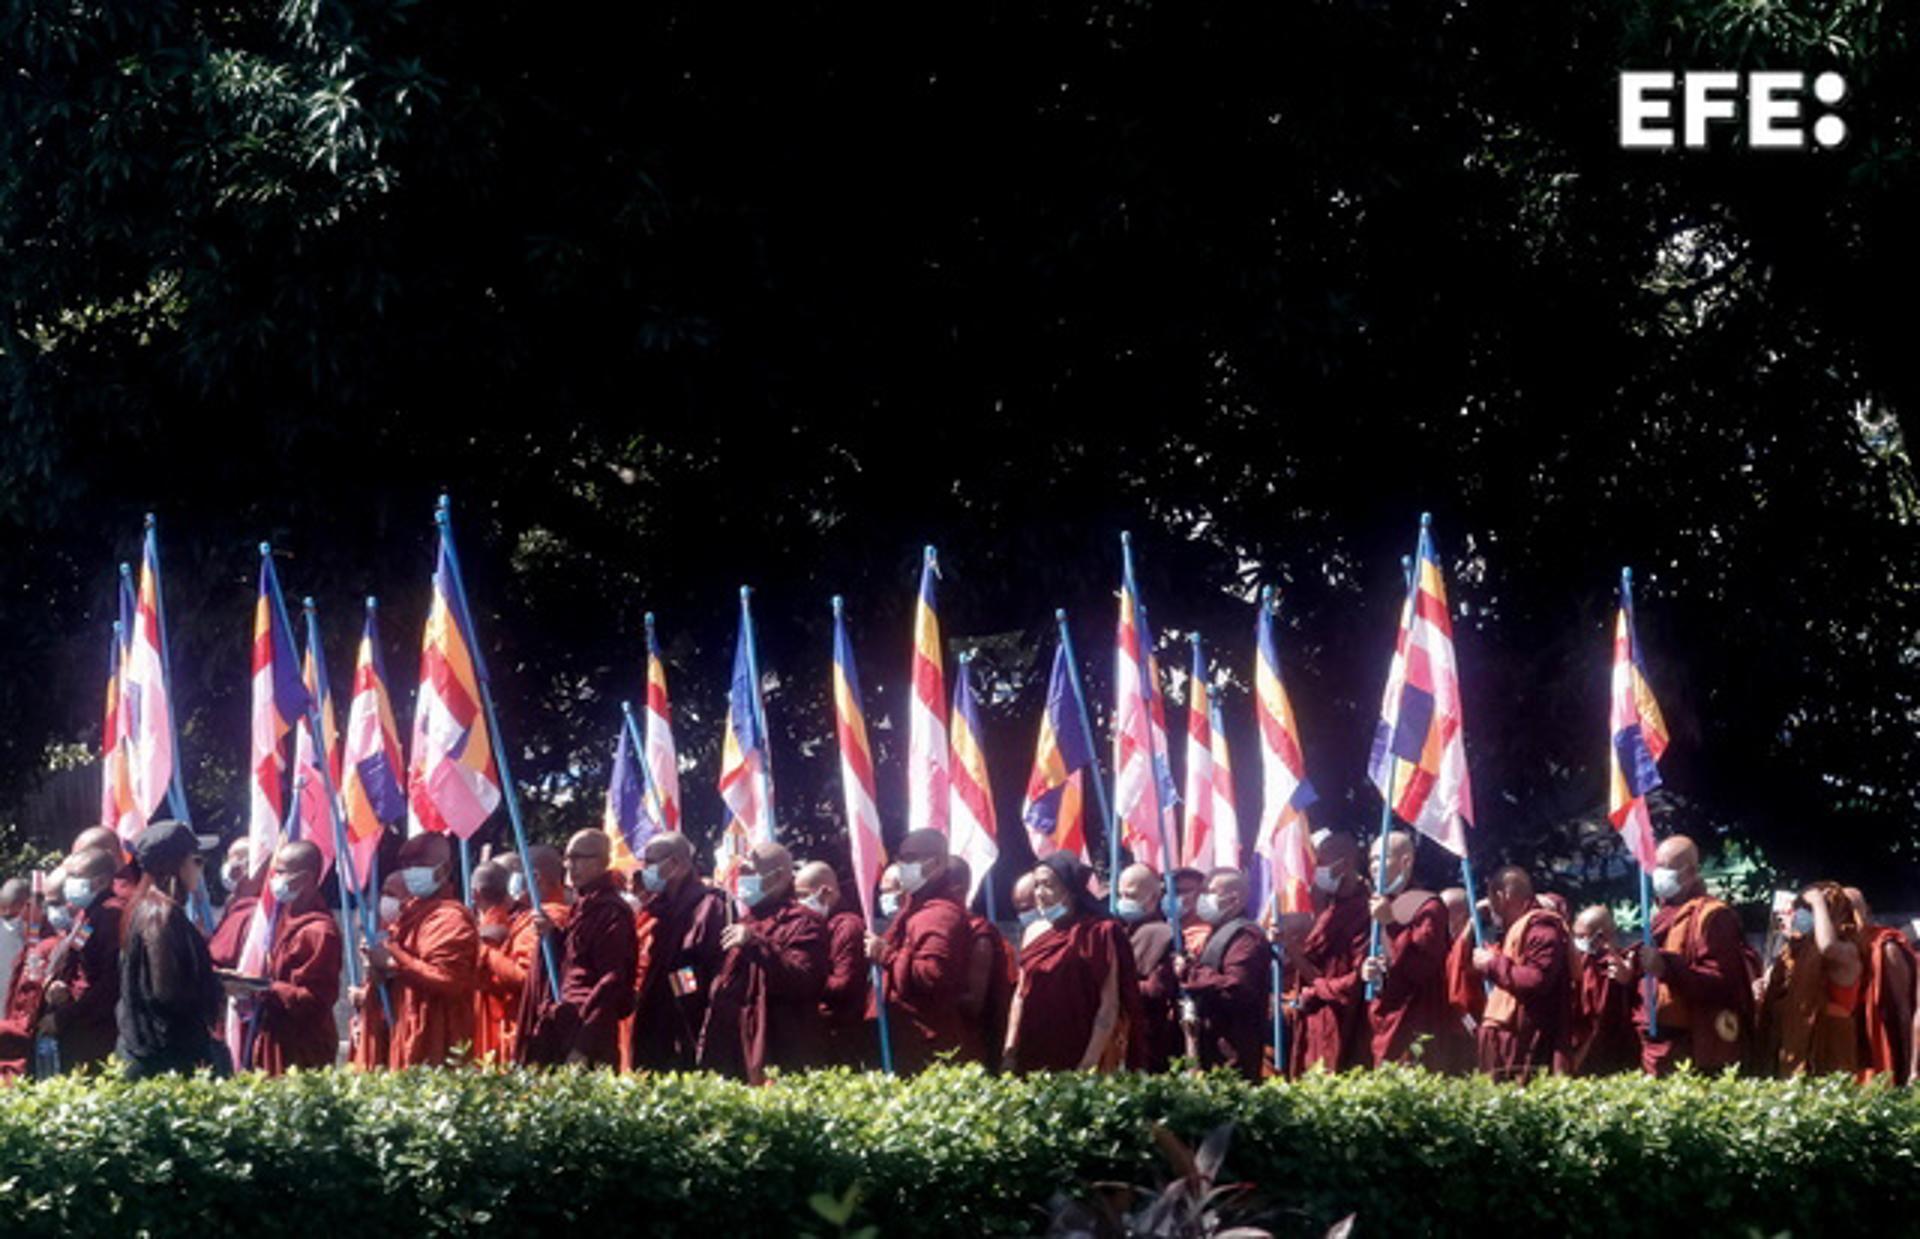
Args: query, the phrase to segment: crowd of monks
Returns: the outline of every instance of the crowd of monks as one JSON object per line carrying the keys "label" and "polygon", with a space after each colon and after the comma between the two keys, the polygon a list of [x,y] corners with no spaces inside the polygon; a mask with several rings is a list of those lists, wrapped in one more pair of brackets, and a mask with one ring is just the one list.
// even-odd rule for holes
{"label": "crowd of monks", "polygon": [[[1262,919],[1242,872],[1176,870],[1171,900],[1153,869],[1125,868],[1108,902],[1083,864],[1056,853],[1013,884],[1014,934],[968,910],[971,876],[938,831],[908,833],[879,881],[877,930],[829,865],[762,844],[743,860],[732,896],[702,878],[685,836],[653,836],[629,873],[615,869],[606,833],[583,830],[560,851],[544,846],[477,864],[464,902],[449,840],[431,833],[407,840],[379,895],[376,933],[350,942],[324,901],[322,855],[309,843],[281,846],[264,873],[278,907],[264,976],[234,973],[261,888],[240,842],[226,856],[227,903],[206,944],[240,1028],[237,1068],[268,1073],[335,1065],[343,1055],[337,1015],[347,951],[356,952],[365,983],[352,989],[345,1061],[364,1071],[467,1062],[715,1072],[758,1083],[769,1073],[838,1065],[913,1073],[943,1058],[1005,1071],[1228,1069],[1251,1079],[1402,1063],[1518,1081],[1542,1073],[1669,1072],[1682,1063],[1768,1075],[1838,1072],[1905,1083],[1914,1076],[1916,954],[1902,931],[1874,926],[1859,892],[1819,882],[1780,909],[1764,953],[1750,947],[1735,911],[1706,892],[1694,844],[1679,835],[1660,844],[1650,942],[1624,939],[1606,905],[1571,910],[1513,866],[1496,871],[1477,905],[1467,890],[1414,887],[1415,840],[1393,831],[1374,852],[1343,832],[1316,834],[1313,911]],[[0,1078],[32,1074],[50,1044],[63,1071],[102,1061],[114,1050],[121,974],[119,917],[139,873],[110,831],[88,829],[36,894],[18,879],[0,886]]]}

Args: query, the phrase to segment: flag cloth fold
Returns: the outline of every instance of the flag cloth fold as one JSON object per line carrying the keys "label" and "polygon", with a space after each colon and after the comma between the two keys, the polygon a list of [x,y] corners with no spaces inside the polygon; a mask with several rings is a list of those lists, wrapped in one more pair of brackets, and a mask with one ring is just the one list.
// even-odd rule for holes
{"label": "flag cloth fold", "polygon": [[467,608],[459,590],[445,533],[440,538],[429,612],[424,630],[407,784],[409,835],[430,831],[470,839],[501,802],[502,792],[479,686]]}
{"label": "flag cloth fold", "polygon": [[[337,790],[339,783],[339,740],[323,652],[317,643],[318,625],[311,622],[302,670],[302,681],[310,699],[317,701],[322,735],[317,746],[306,714],[296,724],[294,774],[300,837],[313,843],[321,851],[323,877],[335,862],[337,849],[334,828],[335,806],[329,804],[326,790],[330,782]],[[328,778],[323,779],[317,762],[325,760]],[[351,879],[357,884],[359,869],[355,869]]]}
{"label": "flag cloth fold", "polygon": [[1116,641],[1115,711],[1113,732],[1115,787],[1113,812],[1122,843],[1136,860],[1162,871],[1161,839],[1164,816],[1172,810],[1171,780],[1164,757],[1165,723],[1156,707],[1157,665],[1150,655],[1151,641],[1130,573],[1123,578]]}
{"label": "flag cloth fold", "polygon": [[1646,678],[1634,626],[1631,597],[1623,590],[1622,604],[1617,614],[1614,636],[1610,702],[1610,742],[1609,818],[1639,865],[1650,874],[1655,865],[1655,843],[1645,796],[1662,783],[1657,764],[1669,742],[1665,721]]}
{"label": "flag cloth fold", "polygon": [[874,769],[853,653],[839,607],[835,611],[832,685],[842,791],[846,815],[852,871],[865,919],[871,924],[875,916],[876,887],[883,864],[884,853],[876,797]]}
{"label": "flag cloth fold", "polygon": [[125,841],[138,834],[145,820],[137,812],[130,768],[132,743],[128,732],[128,717],[123,683],[127,644],[125,637],[133,607],[130,591],[123,575],[117,587],[117,606],[119,617],[110,625],[109,672],[105,691],[101,756],[101,794],[100,825],[112,830]]}
{"label": "flag cloth fold", "polygon": [[658,830],[665,832],[678,832],[682,820],[676,749],[672,731],[671,712],[665,668],[655,637],[652,618],[649,614],[646,629],[648,663],[644,737],[646,774],[657,803]]}
{"label": "flag cloth fold", "polygon": [[392,710],[374,608],[369,604],[356,656],[347,726],[340,753],[340,792],[355,876],[365,884],[385,829],[400,822],[406,816],[406,802],[400,784],[402,761],[396,721]]}
{"label": "flag cloth fold", "polygon": [[949,792],[949,750],[941,636],[935,592],[939,568],[933,548],[926,548],[913,628],[908,758],[908,830],[931,829],[948,832]]}
{"label": "flag cloth fold", "polygon": [[645,807],[645,787],[640,766],[640,758],[630,742],[629,727],[623,722],[618,734],[603,815],[603,829],[609,838],[613,869],[629,874],[639,867],[639,858],[647,840],[656,833],[655,826]]}
{"label": "flag cloth fold", "polygon": [[1466,831],[1473,823],[1472,795],[1464,745],[1464,719],[1451,625],[1442,573],[1426,523],[1420,531],[1415,580],[1402,609],[1397,638],[1369,760],[1369,776],[1395,816],[1460,857],[1467,853]]}
{"label": "flag cloth fold", "polygon": [[964,906],[969,906],[986,879],[999,854],[996,824],[989,777],[981,741],[976,699],[972,688],[970,660],[962,658],[956,675],[950,729],[952,757],[949,773],[951,797],[949,824],[951,854],[967,861],[971,873]]}
{"label": "flag cloth fold", "polygon": [[162,647],[157,550],[151,531],[146,540],[130,624],[124,636],[125,654],[122,666],[121,690],[126,716],[124,730],[131,747],[128,753],[128,769],[134,811],[142,827],[166,798],[174,776],[173,724]]}
{"label": "flag cloth fold", "polygon": [[764,713],[754,668],[751,617],[744,597],[730,685],[728,714],[723,732],[723,743],[718,790],[731,815],[726,832],[733,837],[728,854],[737,861],[752,846],[777,840],[772,812],[767,740],[762,728]]}
{"label": "flag cloth fold", "polygon": [[1270,594],[1263,593],[1256,626],[1256,663],[1254,679],[1254,706],[1261,754],[1262,810],[1257,846],[1265,862],[1279,912],[1311,912],[1310,893],[1315,862],[1305,810],[1318,799],[1307,776],[1297,723],[1282,681],[1273,629],[1274,607]]}
{"label": "flag cloth fold", "polygon": [[1213,847],[1211,860],[1197,859],[1195,865],[1205,871],[1215,868],[1243,869],[1242,847],[1229,747],[1222,721],[1220,703],[1216,700],[1210,703],[1211,770],[1212,780],[1212,825]]}
{"label": "flag cloth fold", "polygon": [[1084,778],[1089,777],[1094,748],[1075,703],[1065,645],[1057,642],[1050,674],[1045,707],[1042,714],[1034,761],[1023,800],[1022,815],[1036,859],[1061,850],[1087,864],[1089,855],[1085,818]]}
{"label": "flag cloth fold", "polygon": [[1186,763],[1185,826],[1180,853],[1180,864],[1208,871],[1213,867],[1215,805],[1212,728],[1209,690],[1200,645],[1197,638],[1193,642],[1193,660],[1188,682]]}
{"label": "flag cloth fold", "polygon": [[255,615],[252,656],[248,855],[249,870],[254,876],[264,875],[288,815],[287,784],[289,765],[286,738],[307,711],[308,699],[292,634],[288,629],[280,586],[270,555],[263,553]]}

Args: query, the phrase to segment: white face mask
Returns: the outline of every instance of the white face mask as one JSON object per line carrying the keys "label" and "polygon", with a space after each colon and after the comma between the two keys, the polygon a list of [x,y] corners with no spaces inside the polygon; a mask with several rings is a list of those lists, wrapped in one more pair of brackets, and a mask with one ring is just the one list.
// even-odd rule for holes
{"label": "white face mask", "polygon": [[920,889],[926,882],[923,862],[903,862],[896,866],[900,885],[903,892],[910,894]]}
{"label": "white face mask", "polygon": [[1116,912],[1121,919],[1130,923],[1138,923],[1147,917],[1149,910],[1141,901],[1121,895],[1116,901]]}
{"label": "white face mask", "polygon": [[1314,887],[1323,893],[1332,894],[1337,891],[1340,883],[1338,877],[1333,869],[1327,866],[1316,866],[1314,871],[1313,880]]}
{"label": "white face mask", "polygon": [[825,917],[829,915],[829,904],[823,895],[815,893],[800,901],[801,905],[819,915]]}
{"label": "white face mask", "polygon": [[223,883],[229,890],[238,886],[245,876],[245,870],[243,865],[233,864],[227,866],[223,871]]}
{"label": "white face mask", "polygon": [[440,886],[434,866],[410,866],[401,870],[402,878],[410,894],[417,898],[425,897],[435,892]]}
{"label": "white face mask", "polygon": [[1225,912],[1217,896],[1210,892],[1200,894],[1198,901],[1198,914],[1202,920],[1210,924],[1217,925],[1225,919]]}
{"label": "white face mask", "polygon": [[66,900],[72,906],[84,909],[93,901],[94,894],[92,879],[81,877],[69,877],[64,880],[63,890]]}
{"label": "white face mask", "polygon": [[665,889],[667,882],[658,864],[644,864],[640,871],[640,876],[643,887],[648,893],[657,894]]}
{"label": "white face mask", "polygon": [[525,899],[527,893],[524,875],[518,872],[514,872],[509,875],[508,890],[509,899],[515,901]]}
{"label": "white face mask", "polygon": [[898,915],[900,896],[898,892],[888,891],[880,893],[879,904],[881,915],[890,918]]}
{"label": "white face mask", "polygon": [[400,901],[396,896],[384,895],[379,899],[379,916],[382,922],[389,923],[396,921],[400,913]]}
{"label": "white face mask", "polygon": [[57,932],[65,933],[73,926],[73,914],[63,905],[49,905],[46,910],[46,915],[49,925]]}
{"label": "white face mask", "polygon": [[1574,936],[1573,941],[1574,949],[1583,954],[1590,954],[1593,950],[1593,943],[1590,936]]}
{"label": "white face mask", "polygon": [[294,894],[295,886],[294,881],[286,877],[276,875],[271,878],[269,883],[273,897],[278,902],[284,904],[291,902]]}
{"label": "white face mask", "polygon": [[763,878],[757,874],[741,874],[738,880],[738,899],[746,908],[751,909],[763,902],[765,896]]}
{"label": "white face mask", "polygon": [[1663,900],[1672,899],[1680,893],[1681,887],[1678,871],[1669,867],[1661,866],[1655,868],[1651,876],[1651,883],[1654,895]]}
{"label": "white face mask", "polygon": [[1019,922],[1023,929],[1035,923],[1041,919],[1041,914],[1037,908],[1031,908],[1018,913]]}

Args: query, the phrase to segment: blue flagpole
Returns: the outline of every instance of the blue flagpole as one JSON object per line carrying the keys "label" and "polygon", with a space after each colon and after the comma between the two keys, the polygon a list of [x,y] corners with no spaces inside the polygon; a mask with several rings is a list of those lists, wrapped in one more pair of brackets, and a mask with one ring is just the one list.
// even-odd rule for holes
{"label": "blue flagpole", "polygon": [[[1384,896],[1384,888],[1386,883],[1387,839],[1392,823],[1392,796],[1396,757],[1394,751],[1397,738],[1399,711],[1396,705],[1393,721],[1390,725],[1386,750],[1387,789],[1383,794],[1375,892]],[[1410,623],[1417,587],[1417,557],[1414,565],[1403,563],[1407,584],[1407,591],[1402,613]],[[1378,958],[1381,953],[1382,928],[1378,919],[1371,919],[1368,958]],[[1430,514],[1422,512],[1416,552],[1424,550],[1428,530],[1430,526]],[[1376,996],[1377,986],[1371,982],[1366,987],[1365,996],[1370,1002]]]}
{"label": "blue flagpole", "polygon": [[[333,784],[320,707],[329,689],[314,600],[308,596],[303,598],[303,611],[306,622],[308,647],[314,663],[316,686],[309,699],[307,715],[329,811],[335,852],[334,867],[342,917],[346,924],[346,940],[351,941],[355,935],[352,893],[357,885],[353,869],[353,858],[344,822],[341,816],[339,796]],[[357,952],[343,951],[348,985],[357,988],[361,983]]]}
{"label": "blue flagpole", "polygon": [[[523,871],[527,876],[530,901],[535,910],[539,907],[540,896],[513,780],[492,696],[487,666],[470,614],[451,527],[450,496],[442,495],[436,507],[435,516],[451,577],[453,601],[470,644],[497,769]],[[557,965],[550,935],[541,934],[540,944],[552,999],[557,1004],[561,1001]]]}
{"label": "blue flagpole", "polygon": [[638,764],[643,790],[652,808],[654,820],[660,832],[667,832],[669,828],[664,816],[663,806],[649,769],[643,739],[634,716],[630,701],[623,700],[621,704],[624,728]]}
{"label": "blue flagpole", "polygon": [[[1132,596],[1136,618],[1135,654],[1140,670],[1139,693],[1148,739],[1148,770],[1152,792],[1154,813],[1162,850],[1163,870],[1167,878],[1163,900],[1165,915],[1175,930],[1174,937],[1177,953],[1185,954],[1179,927],[1178,898],[1172,876],[1174,867],[1167,831],[1159,777],[1159,755],[1154,744],[1151,706],[1152,692],[1157,686],[1152,683],[1152,660],[1147,644],[1148,635],[1146,617],[1135,578],[1129,532],[1122,531],[1124,586]],[[1117,872],[1113,886],[1117,892]]]}
{"label": "blue flagpole", "polygon": [[[1640,867],[1639,888],[1643,946],[1651,949],[1653,945],[1652,920],[1652,902],[1650,876],[1645,868]],[[1637,657],[1637,632],[1634,625],[1632,599],[1632,569],[1624,566],[1621,571],[1621,599],[1627,622],[1630,661]],[[1658,1038],[1657,1004],[1658,980],[1649,973],[1644,979],[1644,1000],[1648,1017],[1648,1036],[1650,1040]]]}
{"label": "blue flagpole", "polygon": [[1109,911],[1117,910],[1117,892],[1120,858],[1119,838],[1098,757],[1098,749],[1067,620],[1067,611],[1056,608],[1055,616],[1059,637],[1067,665],[1070,684],[1088,748],[1093,790],[1109,845]]}
{"label": "blue flagpole", "polygon": [[[1275,1076],[1286,1077],[1287,1065],[1285,1048],[1283,994],[1284,988],[1283,943],[1276,943],[1271,946],[1270,982],[1272,990],[1272,1038]],[[1284,938],[1284,928],[1280,909],[1276,881],[1271,896],[1272,920],[1276,932]]]}
{"label": "blue flagpole", "polygon": [[772,771],[772,738],[767,726],[757,654],[757,645],[752,624],[750,608],[751,587],[743,584],[740,588],[741,618],[747,651],[749,674],[752,680],[752,705],[757,729],[762,739],[762,754],[761,773],[763,796],[766,806],[769,840],[778,842],[777,817],[774,810],[774,789]]}

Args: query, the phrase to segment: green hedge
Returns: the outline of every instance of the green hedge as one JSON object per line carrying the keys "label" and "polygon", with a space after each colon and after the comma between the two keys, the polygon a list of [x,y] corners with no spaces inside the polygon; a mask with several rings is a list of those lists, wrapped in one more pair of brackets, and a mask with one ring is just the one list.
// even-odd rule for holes
{"label": "green hedge", "polygon": [[830,1230],[806,1206],[810,1195],[863,1185],[860,1216],[888,1235],[1038,1233],[1047,1223],[1041,1205],[1058,1190],[1103,1177],[1154,1183],[1162,1166],[1148,1133],[1156,1119],[1191,1141],[1225,1118],[1238,1123],[1224,1177],[1256,1181],[1276,1208],[1278,1233],[1313,1233],[1357,1210],[1360,1235],[1461,1233],[1485,1227],[1539,1234],[1643,1234],[1655,1218],[1674,1234],[1887,1233],[1920,1223],[1920,1098],[1883,1088],[1698,1078],[1541,1081],[1523,1088],[1395,1070],[1255,1088],[1224,1077],[992,1077],[956,1068],[906,1082],[831,1072],[752,1089],[711,1078],[509,1073],[307,1074],[276,1081],[57,1082],[0,1092],[0,1235],[224,1235],[246,1225],[316,1235],[555,1232],[570,1224],[718,1237]]}

